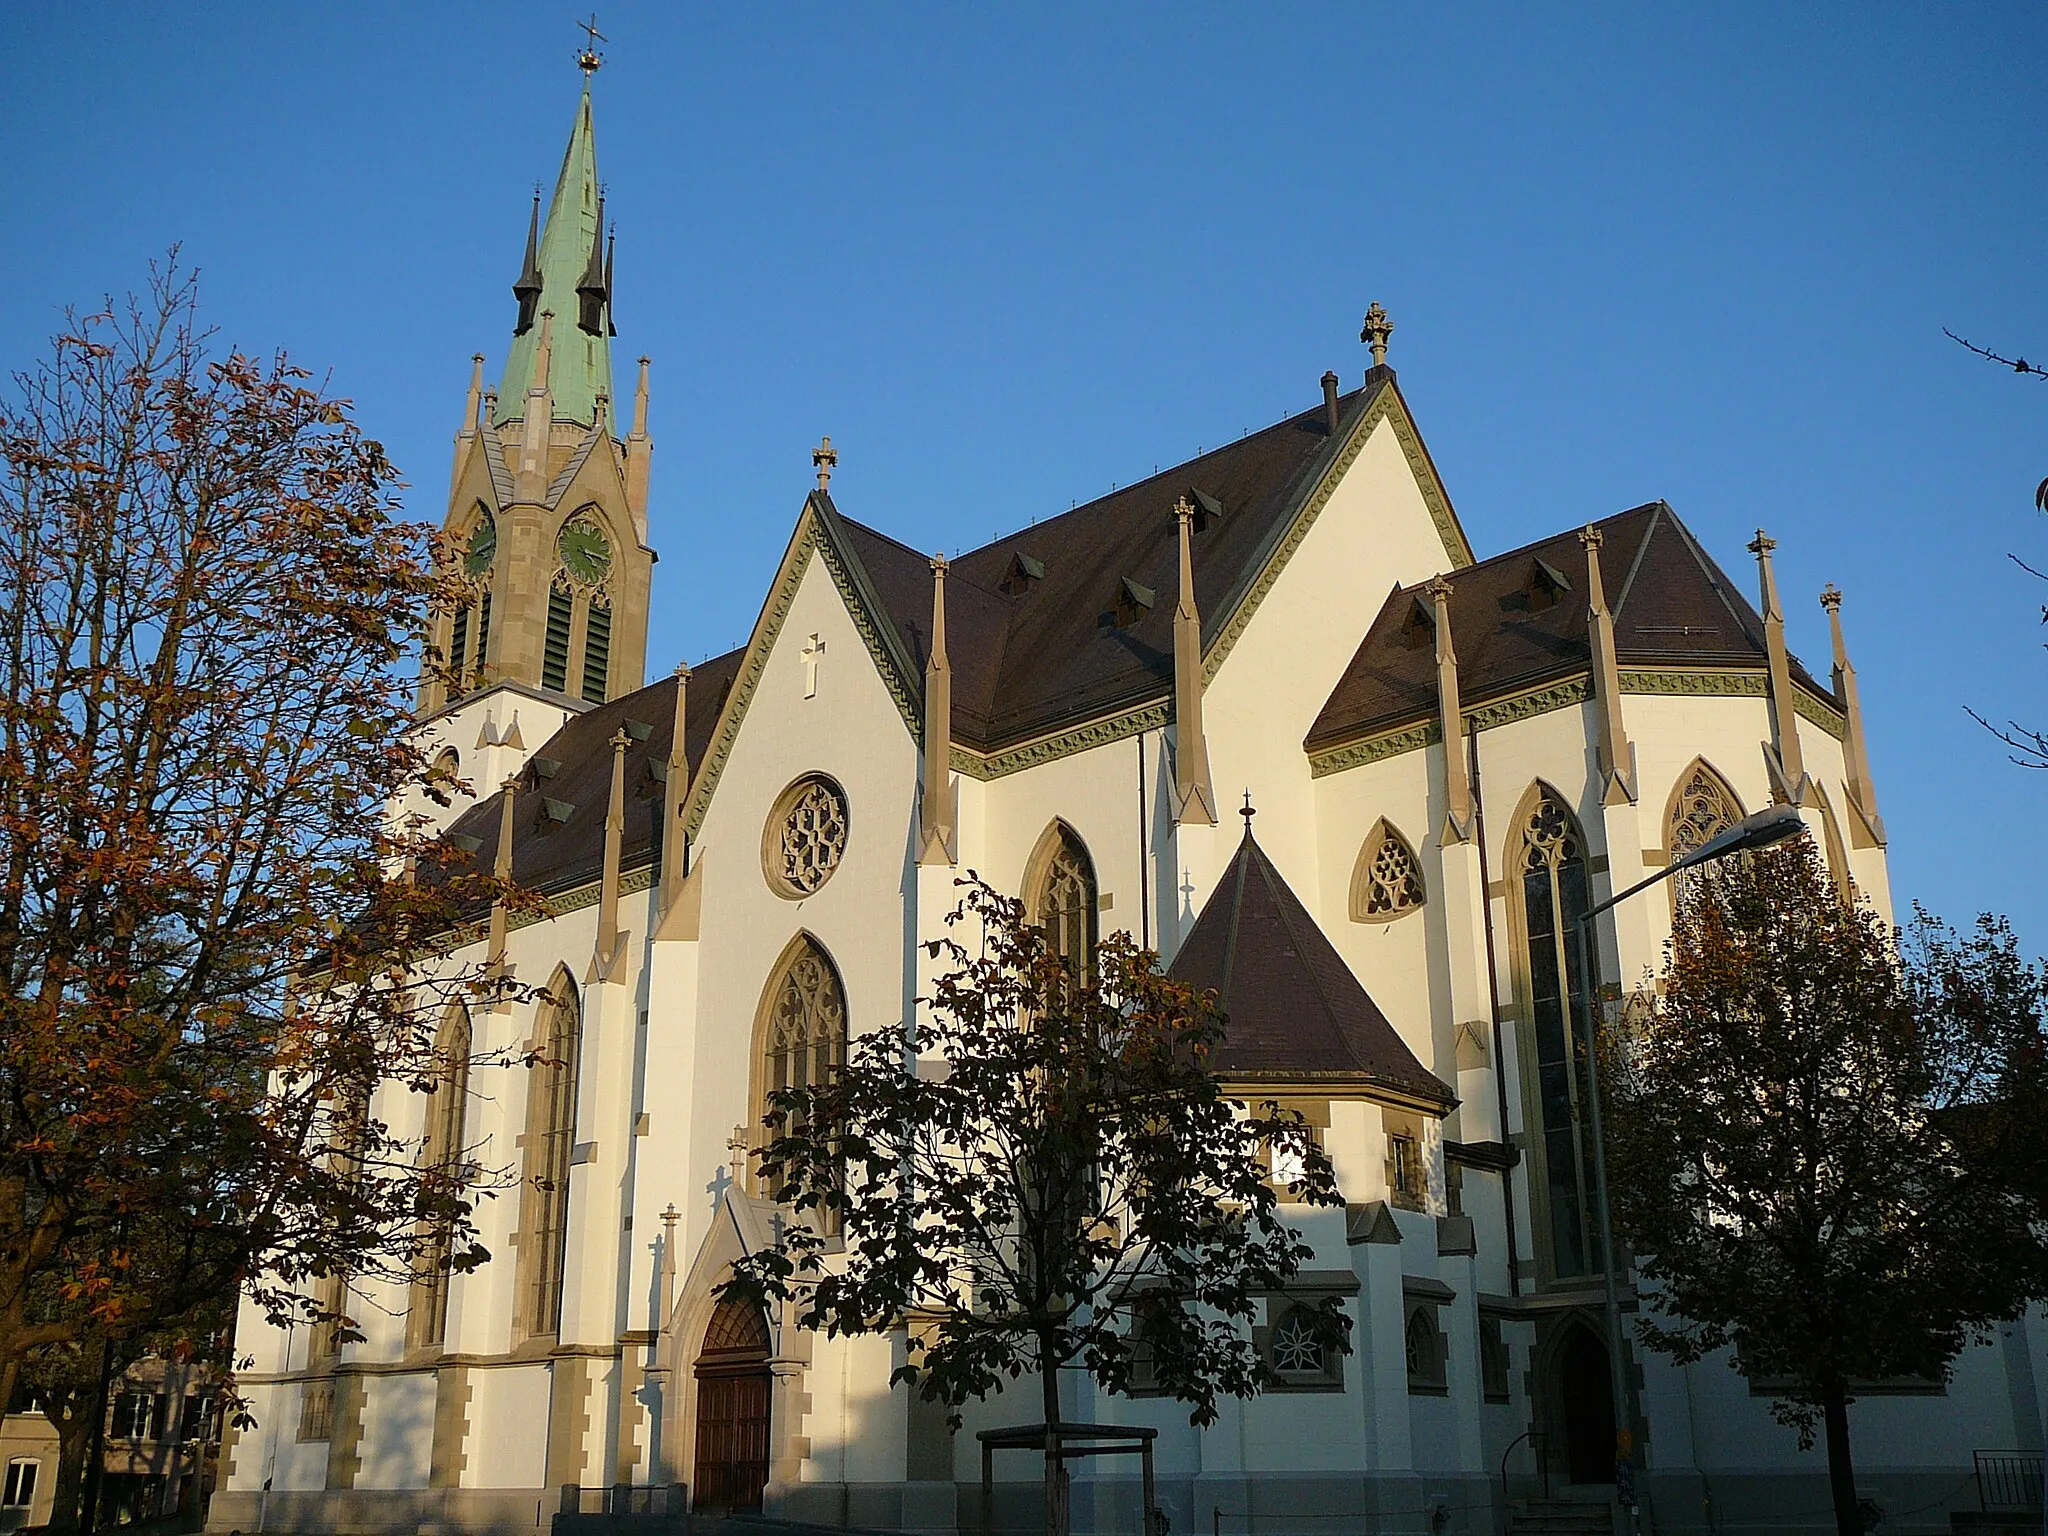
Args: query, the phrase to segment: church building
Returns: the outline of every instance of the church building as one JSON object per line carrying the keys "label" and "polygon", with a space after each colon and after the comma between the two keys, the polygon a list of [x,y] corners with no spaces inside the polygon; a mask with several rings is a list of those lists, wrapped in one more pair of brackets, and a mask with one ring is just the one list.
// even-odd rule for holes
{"label": "church building", "polygon": [[[1037,1527],[1036,1458],[999,1455],[986,1508],[978,1431],[1036,1421],[1037,1384],[968,1408],[961,1430],[891,1379],[905,1334],[829,1339],[716,1295],[735,1258],[770,1240],[779,1217],[749,1165],[767,1093],[843,1059],[853,1036],[907,1030],[966,870],[1020,896],[1070,954],[1125,929],[1229,1010],[1229,1081],[1302,1110],[1335,1163],[1343,1207],[1287,1210],[1315,1251],[1290,1292],[1264,1297],[1255,1331],[1279,1384],[1198,1430],[1174,1402],[1061,1383],[1070,1420],[1153,1428],[1158,1504],[1177,1533],[1496,1532],[1514,1501],[1608,1507],[1617,1423],[1632,1429],[1647,1530],[1830,1529],[1824,1454],[1803,1451],[1724,1356],[1682,1369],[1629,1343],[1614,1401],[1575,1043],[1586,987],[1610,1003],[1661,965],[1673,897],[1660,885],[1598,919],[1594,976],[1573,955],[1571,920],[1766,805],[1796,807],[1840,887],[1890,912],[1885,839],[1837,592],[1781,593],[1770,539],[1694,529],[1656,499],[1490,554],[1473,550],[1387,356],[1393,322],[1372,306],[1363,376],[1304,373],[1299,409],[1274,425],[947,561],[892,539],[889,511],[835,495],[830,439],[819,446],[748,643],[690,668],[646,655],[657,537],[685,538],[653,497],[649,360],[615,393],[612,262],[587,83],[552,196],[529,223],[498,387],[477,357],[456,441],[446,522],[469,598],[439,620],[455,681],[423,685],[419,727],[475,791],[441,814],[456,847],[547,898],[544,912],[498,913],[456,960],[498,960],[539,999],[451,1012],[442,1029],[453,1054],[535,1052],[539,1066],[484,1067],[428,1096],[394,1085],[375,1111],[438,1157],[517,1171],[517,1188],[480,1206],[483,1268],[347,1298],[365,1339],[339,1347],[244,1311],[239,1382],[255,1422],[224,1450],[217,1530],[528,1532],[566,1510],[746,1510],[826,1525],[948,1534]],[[1852,1409],[1861,1483],[1909,1529],[1943,1529],[1978,1448],[2027,1444],[2043,1347],[2038,1322],[1964,1354],[1949,1385],[1874,1389]],[[1104,1456],[1074,1472],[1077,1533],[1144,1530],[1138,1468]],[[1825,679],[1786,650],[1790,601],[1822,602],[1835,638]],[[1289,1313],[1334,1294],[1354,1323],[1347,1355],[1317,1349]]]}

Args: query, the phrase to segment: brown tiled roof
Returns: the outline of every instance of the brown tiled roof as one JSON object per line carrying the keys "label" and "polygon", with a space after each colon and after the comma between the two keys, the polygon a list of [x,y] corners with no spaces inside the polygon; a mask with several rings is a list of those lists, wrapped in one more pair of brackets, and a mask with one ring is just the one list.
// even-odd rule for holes
{"label": "brown tiled roof", "polygon": [[[1396,389],[1392,369],[1375,368],[1361,389],[1341,398],[1338,431],[1331,434],[1321,406],[952,560],[946,590],[955,741],[984,751],[1014,744],[1168,694],[1172,680],[1172,614],[1179,581],[1174,503],[1183,495],[1216,509],[1194,540],[1196,592],[1209,635],[1219,629],[1262,570],[1360,418],[1382,391]],[[535,755],[561,765],[552,778],[526,778],[515,813],[514,878],[527,888],[555,892],[586,883],[600,873],[610,769],[609,738],[627,718],[652,728],[627,751],[629,806],[623,867],[656,857],[659,796],[645,763],[666,759],[673,711],[673,680],[666,679],[569,720]],[[808,501],[908,693],[919,696],[929,647],[932,583],[929,556],[844,516],[823,491]],[[690,760],[694,776],[746,653],[739,649],[695,669],[689,697]],[[460,817],[450,835],[480,840],[474,863],[489,871],[495,856],[500,801],[495,791]],[[1127,581],[1154,594],[1151,608],[1122,629],[1109,620],[1119,591]],[[543,798],[572,807],[560,824],[541,818]],[[1015,567],[1034,574],[1016,591],[1001,590]]]}
{"label": "brown tiled roof", "polygon": [[[1207,638],[1221,627],[1283,537],[1356,421],[1382,389],[1395,388],[1391,369],[1375,369],[1363,388],[1341,399],[1339,432],[1331,436],[1321,406],[953,559],[947,579],[947,616],[955,740],[984,751],[1019,742],[1168,693],[1172,684],[1172,614],[1179,583],[1174,505],[1182,495],[1199,492],[1222,506],[1194,538],[1195,586]],[[899,636],[919,688],[929,643],[931,596],[929,556],[848,518],[827,502],[828,513]],[[1125,580],[1153,593],[1152,607],[1124,629],[1110,621]],[[1002,589],[1020,558],[1039,575],[1014,594]]]}
{"label": "brown tiled roof", "polygon": [[1221,1064],[1225,1077],[1260,1081],[1347,1080],[1448,1107],[1457,1101],[1454,1092],[1418,1061],[1246,828],[1243,840],[1170,967],[1170,976],[1216,992],[1228,1018]]}
{"label": "brown tiled roof", "polygon": [[[676,680],[671,676],[571,718],[529,760],[514,808],[513,880],[528,889],[549,894],[587,884],[601,873],[611,770],[610,738],[624,725],[635,738],[625,753],[626,821],[622,846],[622,868],[632,869],[659,857],[663,785],[649,768],[666,762],[672,742]],[[687,751],[693,774],[701,763],[745,652],[737,649],[692,668],[687,705]],[[503,792],[497,789],[465,811],[449,829],[451,838],[477,838],[474,866],[485,873],[494,869]],[[556,823],[543,815],[545,799],[570,807],[566,819]],[[559,764],[551,776],[533,772],[536,763]]]}
{"label": "brown tiled roof", "polygon": [[[1671,510],[1660,501],[1617,514],[1597,524],[1603,535],[1601,567],[1614,627],[1620,666],[1762,669],[1766,662],[1764,627],[1756,610]],[[1475,564],[1453,574],[1450,619],[1464,707],[1588,669],[1586,557],[1576,529]],[[1387,729],[1433,717],[1437,708],[1434,642],[1427,627],[1411,635],[1408,615],[1427,598],[1420,585],[1393,590],[1304,740],[1311,753]],[[1549,607],[1531,606],[1529,590],[1560,575],[1569,585]],[[1834,699],[1795,659],[1793,679],[1820,699]]]}

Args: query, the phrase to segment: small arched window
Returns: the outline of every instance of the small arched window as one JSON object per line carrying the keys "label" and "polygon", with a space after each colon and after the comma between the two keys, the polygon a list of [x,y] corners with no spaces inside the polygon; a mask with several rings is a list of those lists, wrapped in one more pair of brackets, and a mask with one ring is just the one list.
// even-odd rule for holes
{"label": "small arched window", "polygon": [[1353,874],[1350,899],[1350,916],[1357,922],[1387,922],[1420,908],[1426,901],[1420,865],[1411,847],[1392,825],[1382,817],[1363,844]]}
{"label": "small arched window", "polygon": [[573,982],[565,972],[559,973],[540,1009],[536,1043],[539,1054],[530,1080],[526,1146],[525,1209],[521,1242],[528,1301],[525,1332],[529,1335],[558,1334],[561,1324],[571,1172],[575,1141],[581,1031],[580,1005]]}
{"label": "small arched window", "polygon": [[1033,858],[1027,884],[1026,907],[1030,921],[1046,930],[1052,948],[1076,976],[1087,977],[1092,971],[1092,959],[1097,937],[1098,892],[1092,860],[1080,838],[1062,821],[1047,829]]}
{"label": "small arched window", "polygon": [[1407,1374],[1410,1392],[1436,1393],[1444,1390],[1447,1383],[1447,1365],[1442,1337],[1437,1326],[1433,1306],[1417,1305],[1410,1309],[1404,1333]]}
{"label": "small arched window", "polygon": [[[473,1030],[467,1009],[458,1003],[445,1016],[435,1047],[436,1084],[428,1096],[422,1165],[434,1180],[451,1193],[465,1182],[466,1104]],[[441,1219],[425,1235],[413,1297],[409,1330],[415,1347],[438,1346],[445,1338],[450,1279],[449,1262],[452,1240],[452,1219]]]}
{"label": "small arched window", "polygon": [[1740,803],[1724,779],[1701,759],[1695,759],[1680,779],[1674,791],[1667,818],[1668,851],[1673,862],[1693,852],[1715,836],[1733,826],[1744,815]]}

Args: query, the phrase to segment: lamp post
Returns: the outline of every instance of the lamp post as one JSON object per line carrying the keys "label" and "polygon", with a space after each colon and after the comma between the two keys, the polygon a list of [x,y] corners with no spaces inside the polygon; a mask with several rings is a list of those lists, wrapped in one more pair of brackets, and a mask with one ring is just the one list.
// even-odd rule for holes
{"label": "lamp post", "polygon": [[[1795,807],[1780,804],[1752,814],[1653,875],[1587,909],[1573,923],[1581,983],[1581,1011],[1593,1156],[1596,1212],[1603,1273],[1605,1321],[1610,1370],[1610,1389],[1616,1418],[1617,1468],[1624,1459],[1624,1436],[1633,1435],[1623,1365],[1618,1276],[1608,1187],[1595,1033],[1594,991],[1597,985],[1590,934],[1593,920],[1623,901],[1678,874],[1732,855],[1776,844],[1804,830],[1804,821]],[[1633,1504],[1623,1503],[1624,1536],[1635,1527]]]}

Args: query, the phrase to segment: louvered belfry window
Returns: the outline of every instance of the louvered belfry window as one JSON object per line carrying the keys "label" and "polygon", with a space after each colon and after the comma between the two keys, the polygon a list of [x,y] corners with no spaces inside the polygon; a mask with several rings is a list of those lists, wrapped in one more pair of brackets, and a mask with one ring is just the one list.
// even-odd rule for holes
{"label": "louvered belfry window", "polygon": [[601,590],[590,595],[586,620],[581,696],[590,703],[604,703],[607,695],[609,651],[611,631],[611,611],[608,596]]}
{"label": "louvered belfry window", "polygon": [[558,692],[567,691],[570,645],[575,602],[573,592],[565,580],[558,577],[550,589],[548,612],[543,654],[542,683],[545,688]]}

